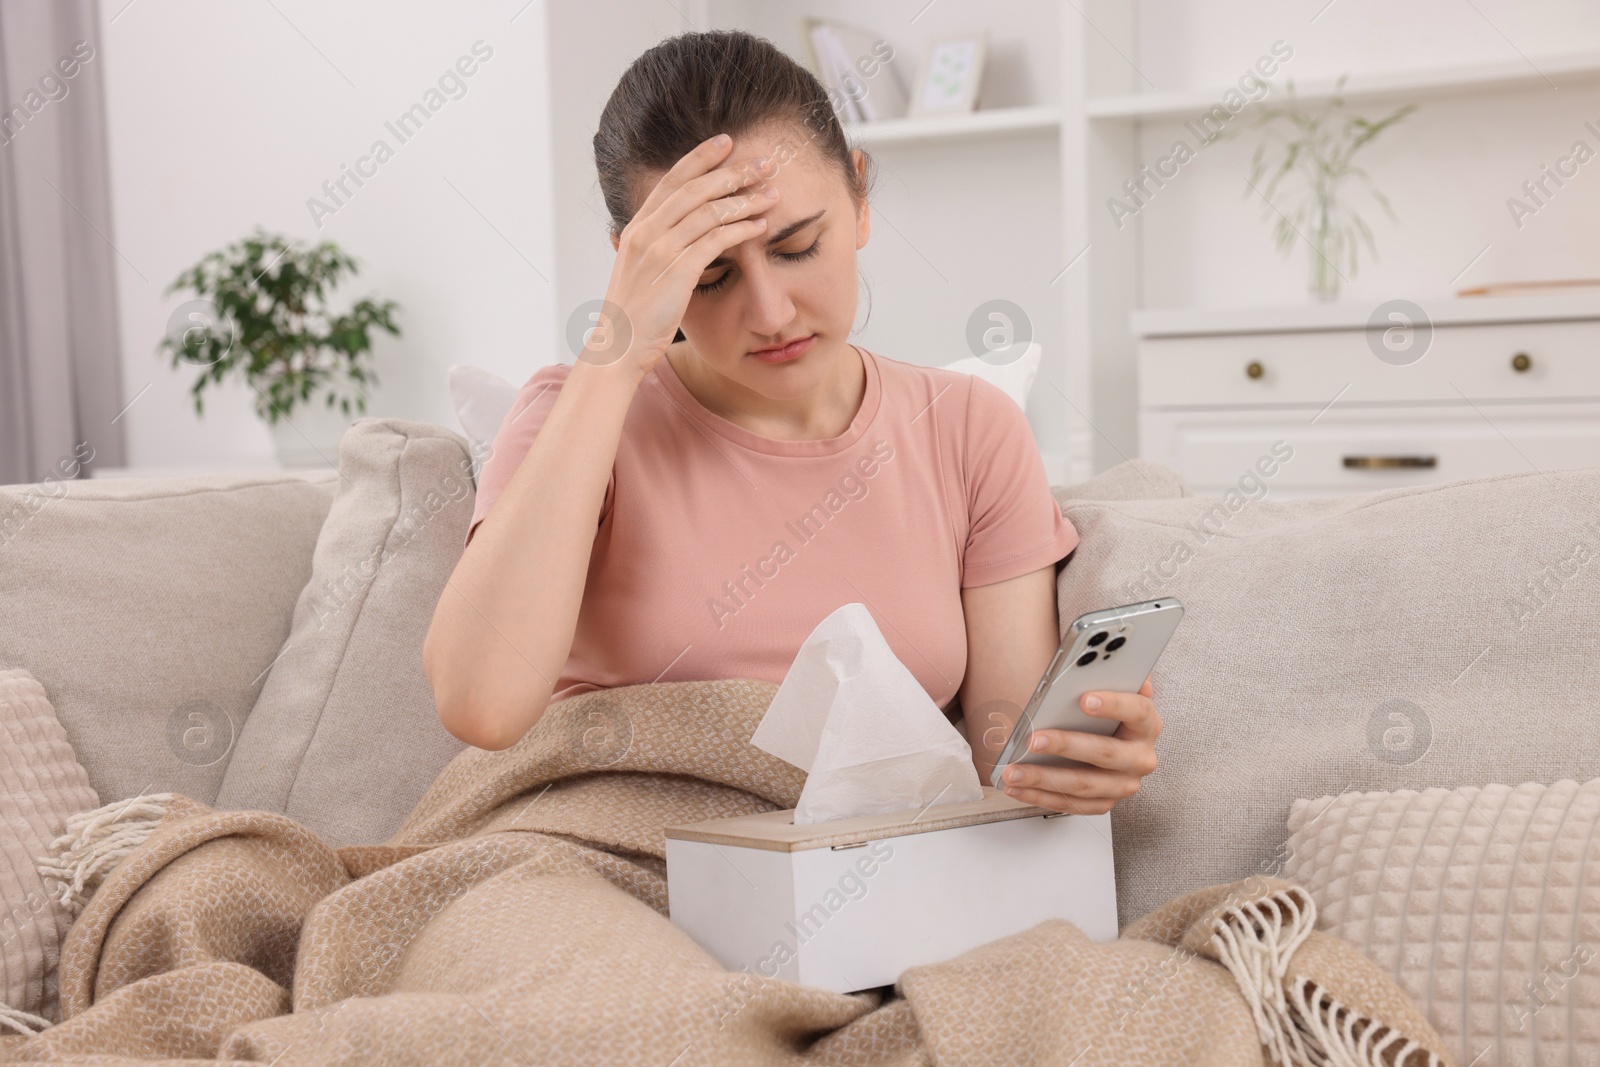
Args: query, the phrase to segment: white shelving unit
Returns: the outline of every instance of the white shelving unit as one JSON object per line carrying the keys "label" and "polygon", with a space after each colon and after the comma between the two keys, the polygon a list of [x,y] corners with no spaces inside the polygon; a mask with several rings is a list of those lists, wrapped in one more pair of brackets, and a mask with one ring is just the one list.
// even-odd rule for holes
{"label": "white shelving unit", "polygon": [[[1558,86],[1600,80],[1600,52],[1589,51],[1531,61],[1519,59],[1502,62],[1457,65],[1412,71],[1350,75],[1338,95],[1351,103],[1438,99],[1547,85],[1547,79]],[[1134,120],[1188,118],[1202,113],[1216,104],[1227,87],[1157,93],[1130,93],[1091,98],[1085,103],[1084,114],[1093,120]],[[1333,98],[1337,79],[1320,78],[1295,83],[1296,98],[1309,104]]]}
{"label": "white shelving unit", "polygon": [[[1165,76],[1158,92],[1139,68],[1150,61],[1141,45],[1212,71],[1198,45],[1186,55],[1160,21],[1177,6],[1084,0],[1077,16],[1063,18],[1062,149],[1067,248],[1085,250],[1083,262],[1062,279],[1069,366],[1083,367],[1090,391],[1083,408],[1094,427],[1094,469],[1101,470],[1141,451],[1152,435],[1141,432],[1138,336],[1237,335],[1358,330],[1383,298],[1320,306],[1309,302],[1261,307],[1268,230],[1207,229],[1203,212],[1233,219],[1245,201],[1214,169],[1224,150],[1190,166],[1211,174],[1187,177],[1150,199],[1151,209],[1118,225],[1105,205],[1185,128],[1220,103],[1231,86],[1223,83],[1174,88]],[[1524,239],[1506,218],[1505,198],[1580,137],[1595,144],[1576,112],[1549,123],[1553,99],[1567,107],[1593,99],[1600,82],[1600,53],[1591,24],[1572,34],[1565,53],[1552,50],[1555,32],[1524,54],[1480,21],[1427,28],[1439,44],[1426,50],[1442,62],[1404,70],[1379,70],[1371,56],[1395,56],[1346,36],[1343,47],[1314,51],[1329,27],[1252,18],[1224,4],[1197,2],[1182,17],[1213,30],[1231,18],[1263,52],[1280,30],[1304,51],[1270,78],[1277,104],[1292,79],[1297,99],[1312,103],[1331,99],[1338,78],[1324,75],[1347,53],[1351,62],[1339,96],[1353,106],[1371,102],[1374,111],[1415,100],[1425,105],[1400,138],[1381,143],[1386,152],[1406,146],[1405,163],[1380,175],[1380,184],[1416,186],[1429,176],[1439,204],[1465,183],[1475,183],[1470,227],[1438,214],[1428,221],[1416,195],[1403,232],[1415,260],[1460,231],[1472,232],[1471,246],[1446,266],[1412,272],[1423,279],[1412,292],[1400,286],[1386,296],[1414,299],[1439,316],[1434,325],[1503,323],[1521,307],[1527,323],[1593,317],[1594,296],[1442,299],[1473,255],[1530,241],[1475,281],[1571,274],[1575,257],[1557,254],[1573,242],[1558,222]],[[1147,307],[1152,290],[1205,292],[1204,305]],[[1454,42],[1469,42],[1478,30],[1490,43],[1462,44],[1456,54],[1505,56],[1478,62],[1445,63]],[[1304,245],[1282,270],[1304,277]],[[1222,289],[1238,290],[1227,307],[1211,303]],[[1565,266],[1547,273],[1531,263],[1557,259]],[[1371,14],[1348,9],[1342,15],[1351,25]],[[1546,117],[1543,127],[1519,121],[1522,115]],[[1148,70],[1156,75],[1183,67],[1177,64]],[[1505,175],[1505,160],[1517,160],[1518,170]],[[1568,189],[1566,206],[1585,194]],[[1399,258],[1392,240],[1383,259]]]}
{"label": "white shelving unit", "polygon": [[846,134],[854,141],[868,146],[931,141],[957,142],[1001,135],[1034,133],[1052,136],[1059,134],[1062,114],[1058,108],[1045,106],[1029,106],[991,109],[950,116],[904,118],[868,123],[845,123]]}
{"label": "white shelving unit", "polygon": [[[1362,330],[1368,327],[1372,309],[1366,304],[1334,303],[1218,309],[1163,308],[1139,310],[1132,315],[1132,331],[1139,337],[1155,337]],[[1432,326],[1580,321],[1600,320],[1600,289],[1567,293],[1511,297],[1472,297],[1418,302]]]}
{"label": "white shelving unit", "polygon": [[1329,495],[1600,464],[1600,292],[1585,296],[1440,299],[1418,304],[1422,316],[1378,329],[1370,327],[1371,307],[1359,304],[1214,312],[1176,310],[1136,313],[1141,387],[1141,453],[1178,471],[1198,495],[1221,495],[1261,456],[1281,447],[1285,462],[1271,489],[1283,497]]}

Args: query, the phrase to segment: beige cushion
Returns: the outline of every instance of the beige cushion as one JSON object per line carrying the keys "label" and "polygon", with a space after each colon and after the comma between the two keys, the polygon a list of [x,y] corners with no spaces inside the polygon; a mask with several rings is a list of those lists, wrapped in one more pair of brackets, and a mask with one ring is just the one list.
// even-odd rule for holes
{"label": "beige cushion", "polygon": [[1304,885],[1318,906],[1317,927],[1351,941],[1395,978],[1422,1010],[1461,1064],[1593,1063],[1600,1057],[1600,848],[1592,845],[1600,819],[1600,779],[1578,783],[1568,778],[1554,783],[1354,793],[1293,801],[1283,876]]}
{"label": "beige cushion", "polygon": [[[54,1022],[59,1021],[57,976],[60,944],[70,927],[72,913],[52,896],[36,869],[51,842],[65,831],[68,817],[100,805],[85,770],[79,763],[43,687],[26,669],[0,670],[0,901],[6,910],[0,916],[0,1005]],[[0,1020],[0,1034],[8,1031]]]}
{"label": "beige cushion", "polygon": [[1074,499],[1097,500],[1122,500],[1190,497],[1193,493],[1177,472],[1159,463],[1135,458],[1120,463],[1082,483],[1052,486],[1052,493],[1059,505]]}
{"label": "beige cushion", "polygon": [[261,690],[264,673],[284,642],[295,597],[310,575],[311,550],[333,498],[333,470],[306,473],[230,474],[54,482],[0,488],[0,668],[28,668],[46,689],[93,787],[106,802],[150,792],[176,791],[208,803],[215,798],[233,744]]}
{"label": "beige cushion", "polygon": [[219,808],[257,808],[283,813],[307,825],[333,845],[380,843],[394,831],[447,761],[465,746],[442,728],[422,665],[421,650],[437,602],[460,554],[474,501],[466,439],[442,426],[387,418],[358,418],[340,442],[338,492],[316,544],[311,573],[295,605],[292,628],[242,734],[217,797]]}
{"label": "beige cushion", "polygon": [[[1188,610],[1152,677],[1156,704],[1163,718],[1158,769],[1113,809],[1120,920],[1124,925],[1183,891],[1248,876],[1279,851],[1292,799],[1363,790],[1600,778],[1600,629],[1595,623],[1600,584],[1600,467],[1502,476],[1328,499],[1278,500],[1258,497],[1068,502],[1064,510],[1083,538],[1058,584],[1060,618],[1160,595],[1176,595]],[[1530,582],[1543,587],[1542,604],[1524,621]],[[1572,563],[1582,544],[1591,548],[1587,565]]]}

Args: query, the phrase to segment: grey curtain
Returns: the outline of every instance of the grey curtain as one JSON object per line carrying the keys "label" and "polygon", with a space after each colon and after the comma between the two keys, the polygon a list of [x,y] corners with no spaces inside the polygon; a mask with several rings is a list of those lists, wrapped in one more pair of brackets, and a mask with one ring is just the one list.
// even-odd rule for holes
{"label": "grey curtain", "polygon": [[103,82],[104,57],[95,0],[0,0],[0,484],[82,476],[94,467],[125,464],[123,425],[118,417],[123,407],[116,310]]}

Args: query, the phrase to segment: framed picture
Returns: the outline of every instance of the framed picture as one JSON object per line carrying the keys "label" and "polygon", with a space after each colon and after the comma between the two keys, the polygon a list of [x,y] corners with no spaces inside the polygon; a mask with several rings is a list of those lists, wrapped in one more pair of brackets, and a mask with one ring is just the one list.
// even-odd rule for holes
{"label": "framed picture", "polygon": [[987,40],[986,30],[963,35],[929,40],[924,52],[912,94],[910,115],[915,116],[968,112],[974,109],[983,71]]}

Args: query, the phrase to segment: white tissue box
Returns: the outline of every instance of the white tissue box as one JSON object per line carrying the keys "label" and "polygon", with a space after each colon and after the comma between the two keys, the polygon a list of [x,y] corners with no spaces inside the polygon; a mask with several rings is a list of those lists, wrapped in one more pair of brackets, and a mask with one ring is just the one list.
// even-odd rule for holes
{"label": "white tissue box", "polygon": [[1069,920],[1094,941],[1114,941],[1118,933],[1110,815],[1060,814],[1019,802],[986,784],[982,800],[795,826],[791,809],[668,827],[666,849],[670,919],[728,968],[846,993],[894,983],[906,967],[944,960],[1054,917]]}

